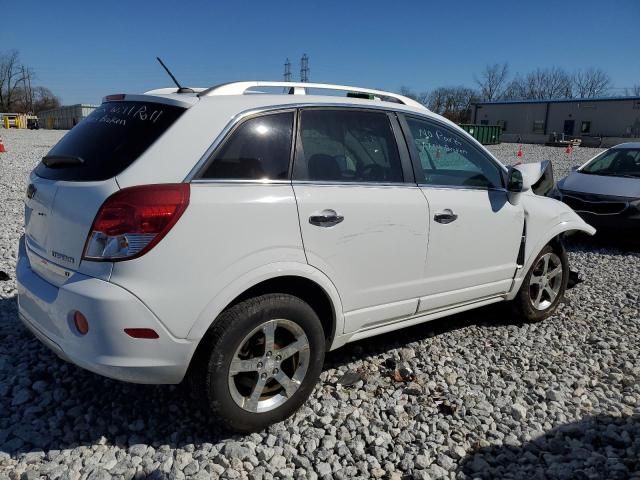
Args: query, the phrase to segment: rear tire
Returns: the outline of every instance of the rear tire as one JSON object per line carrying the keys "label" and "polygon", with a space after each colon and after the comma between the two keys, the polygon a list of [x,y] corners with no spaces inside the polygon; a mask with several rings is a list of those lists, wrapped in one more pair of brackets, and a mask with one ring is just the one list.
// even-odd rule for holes
{"label": "rear tire", "polygon": [[560,246],[553,246],[549,244],[543,248],[534,261],[522,284],[514,303],[520,315],[528,322],[540,322],[552,315],[563,298],[569,278],[569,266],[565,250]]}
{"label": "rear tire", "polygon": [[261,430],[292,415],[308,398],[316,384],[324,362],[325,338],[321,322],[313,309],[299,298],[285,294],[267,294],[240,302],[222,313],[216,320],[200,346],[190,373],[192,386],[196,394],[205,400],[212,412],[221,419],[226,428],[240,432],[251,432]]}

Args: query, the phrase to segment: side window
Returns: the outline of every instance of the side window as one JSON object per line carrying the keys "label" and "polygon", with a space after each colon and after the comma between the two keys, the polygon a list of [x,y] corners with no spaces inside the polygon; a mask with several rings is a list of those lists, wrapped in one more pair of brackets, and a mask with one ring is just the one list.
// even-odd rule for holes
{"label": "side window", "polygon": [[290,156],[293,125],[293,112],[278,113],[263,115],[246,120],[238,126],[220,148],[214,154],[214,158],[204,173],[201,178],[210,179],[287,179]]}
{"label": "side window", "polygon": [[418,177],[421,173],[425,176],[418,182],[434,185],[444,185],[487,188],[492,187],[502,187],[502,178],[498,166],[479,151],[464,137],[447,128],[441,127],[434,123],[407,117],[407,121],[417,150],[420,156],[421,172],[417,172]]}
{"label": "side window", "polygon": [[296,178],[302,180],[350,182],[375,182],[394,183],[403,181],[402,167],[391,124],[386,113],[361,111],[310,109],[301,111],[301,125],[300,129],[302,148],[302,156],[296,159]]}

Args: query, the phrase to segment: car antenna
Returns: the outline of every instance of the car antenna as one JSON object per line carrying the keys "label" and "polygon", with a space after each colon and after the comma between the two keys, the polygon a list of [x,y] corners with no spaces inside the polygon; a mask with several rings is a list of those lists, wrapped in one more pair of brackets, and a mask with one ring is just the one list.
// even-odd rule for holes
{"label": "car antenna", "polygon": [[174,76],[169,69],[160,58],[161,57],[156,57],[158,61],[177,86],[178,88],[177,93],[194,93],[194,90],[190,88],[186,87],[182,87]]}

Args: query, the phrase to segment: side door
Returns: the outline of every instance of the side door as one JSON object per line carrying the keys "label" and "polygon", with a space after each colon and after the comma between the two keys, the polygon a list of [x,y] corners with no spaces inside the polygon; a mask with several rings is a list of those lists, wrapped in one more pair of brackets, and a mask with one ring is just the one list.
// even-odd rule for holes
{"label": "side door", "polygon": [[524,210],[509,203],[504,183],[503,168],[474,142],[451,126],[434,119],[406,116],[401,119],[408,140],[418,183],[430,207],[429,245],[424,272],[425,277],[424,292],[420,299],[418,312],[436,310],[508,292],[517,266],[517,258],[524,226]]}
{"label": "side door", "polygon": [[293,173],[293,182],[305,252],[309,263],[326,274],[336,286],[342,300],[345,316],[345,333],[368,328],[397,319],[415,314],[421,290],[429,227],[426,201],[415,182],[405,142],[396,141],[402,135],[395,114],[379,110],[344,108],[308,108],[300,110],[296,152]]}

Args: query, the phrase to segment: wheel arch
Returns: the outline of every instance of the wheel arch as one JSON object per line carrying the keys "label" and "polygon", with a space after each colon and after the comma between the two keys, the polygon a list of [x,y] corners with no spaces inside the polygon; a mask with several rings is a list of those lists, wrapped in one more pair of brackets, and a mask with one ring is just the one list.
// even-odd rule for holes
{"label": "wheel arch", "polygon": [[318,270],[307,265],[297,264],[274,264],[262,268],[257,271],[249,272],[227,286],[224,291],[215,296],[203,310],[188,334],[188,339],[200,341],[221,313],[245,299],[268,293],[282,293],[294,295],[307,302],[317,313],[322,323],[325,334],[327,350],[331,349],[335,338],[342,333],[344,320],[341,301],[337,290],[328,277]]}
{"label": "wheel arch", "polygon": [[565,249],[562,239],[565,235],[577,232],[583,232],[593,236],[595,229],[581,220],[578,221],[572,220],[561,221],[549,229],[533,241],[529,236],[526,238],[525,261],[514,280],[511,290],[505,299],[510,300],[516,296],[527,273],[538,255],[545,246],[549,244],[561,250]]}

